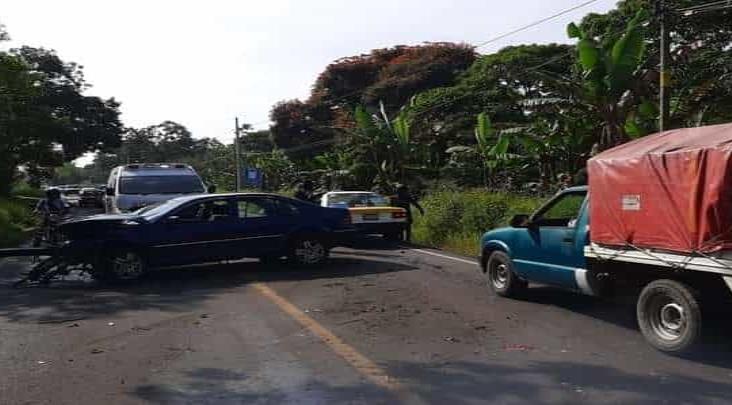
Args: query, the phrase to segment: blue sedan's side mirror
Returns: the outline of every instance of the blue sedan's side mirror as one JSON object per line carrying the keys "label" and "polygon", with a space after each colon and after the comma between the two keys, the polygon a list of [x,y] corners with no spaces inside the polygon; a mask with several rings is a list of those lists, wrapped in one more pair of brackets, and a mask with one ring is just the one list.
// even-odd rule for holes
{"label": "blue sedan's side mirror", "polygon": [[173,216],[167,216],[169,217],[165,218],[165,222],[172,223],[174,223],[179,222],[180,218],[180,217],[176,215],[171,215]]}

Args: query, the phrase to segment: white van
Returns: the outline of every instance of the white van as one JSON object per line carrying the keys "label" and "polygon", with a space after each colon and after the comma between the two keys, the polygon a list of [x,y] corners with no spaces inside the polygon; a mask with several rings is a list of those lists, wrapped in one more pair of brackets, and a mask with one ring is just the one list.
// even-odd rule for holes
{"label": "white van", "polygon": [[130,212],[149,205],[184,195],[207,193],[207,189],[201,178],[191,166],[183,164],[171,163],[157,163],[155,164],[129,164],[112,169],[106,186],[105,209],[106,213],[115,213]]}

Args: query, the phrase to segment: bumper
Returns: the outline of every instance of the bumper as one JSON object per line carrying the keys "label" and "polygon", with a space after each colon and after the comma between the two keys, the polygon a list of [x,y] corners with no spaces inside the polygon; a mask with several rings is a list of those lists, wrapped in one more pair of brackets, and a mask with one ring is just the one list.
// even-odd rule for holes
{"label": "bumper", "polygon": [[358,238],[360,234],[356,229],[352,228],[344,229],[335,230],[330,233],[329,241],[331,247],[351,247]]}
{"label": "bumper", "polygon": [[364,234],[390,234],[403,232],[407,228],[407,223],[404,222],[400,223],[358,223],[353,225],[359,233]]}

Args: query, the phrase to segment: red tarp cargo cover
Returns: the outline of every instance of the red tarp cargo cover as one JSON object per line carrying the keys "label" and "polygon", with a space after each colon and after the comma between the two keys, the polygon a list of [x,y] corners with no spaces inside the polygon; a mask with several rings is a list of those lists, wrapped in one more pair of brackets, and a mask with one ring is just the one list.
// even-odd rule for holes
{"label": "red tarp cargo cover", "polygon": [[689,253],[694,252],[708,253],[732,248],[732,124],[673,130],[644,137],[603,152],[588,161],[588,171],[590,195],[590,234],[592,242],[608,245],[661,249]]}

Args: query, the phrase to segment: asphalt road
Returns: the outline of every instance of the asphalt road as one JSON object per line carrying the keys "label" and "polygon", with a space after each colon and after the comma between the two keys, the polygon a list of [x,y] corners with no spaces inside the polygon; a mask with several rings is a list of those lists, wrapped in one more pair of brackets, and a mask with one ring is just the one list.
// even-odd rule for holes
{"label": "asphalt road", "polygon": [[357,249],[336,249],[328,266],[316,271],[293,270],[285,266],[264,268],[254,261],[161,271],[134,285],[110,288],[77,278],[56,282],[51,287],[14,289],[8,286],[28,264],[25,260],[5,259],[0,264],[0,403],[6,404],[165,404],[400,403],[466,404],[473,403],[694,403],[732,403],[732,329],[724,317],[707,322],[706,341],[697,353],[684,359],[661,354],[646,345],[635,326],[634,307],[584,297],[545,287],[533,287],[523,300],[502,299],[490,293],[471,259],[434,256],[435,251],[423,251],[372,241]]}

